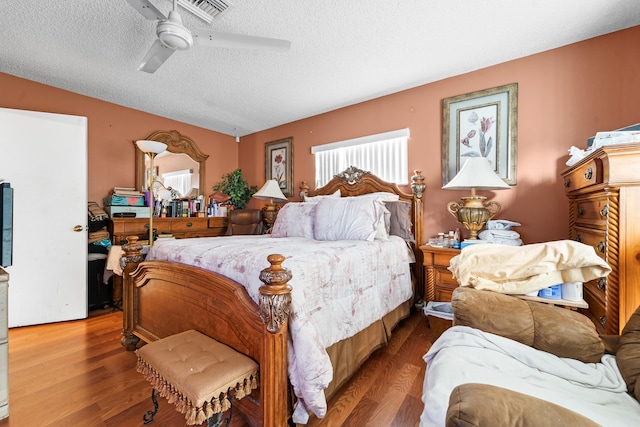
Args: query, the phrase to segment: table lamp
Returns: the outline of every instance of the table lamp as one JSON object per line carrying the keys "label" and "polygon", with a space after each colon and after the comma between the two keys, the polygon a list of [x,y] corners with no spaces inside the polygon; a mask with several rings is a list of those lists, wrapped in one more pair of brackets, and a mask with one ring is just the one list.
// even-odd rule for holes
{"label": "table lamp", "polygon": [[460,198],[464,203],[454,202],[449,202],[447,208],[451,215],[459,221],[470,232],[469,239],[476,240],[479,231],[483,228],[487,221],[500,212],[502,206],[496,201],[485,202],[487,197],[476,195],[476,190],[498,190],[511,188],[495,172],[486,157],[469,157],[454,178],[442,188],[449,190],[471,190],[471,195]]}
{"label": "table lamp", "polygon": [[278,181],[274,179],[266,181],[262,188],[251,197],[263,200],[269,200],[269,202],[263,207],[262,212],[265,224],[268,230],[270,230],[275,222],[280,206],[274,203],[274,201],[285,202],[288,200],[281,190]]}
{"label": "table lamp", "polygon": [[149,199],[149,246],[153,246],[153,227],[154,207],[153,194],[154,172],[154,159],[156,155],[165,151],[167,147],[167,144],[161,142],[149,140],[138,140],[136,143],[137,147],[149,157],[150,161],[150,172],[148,181]]}

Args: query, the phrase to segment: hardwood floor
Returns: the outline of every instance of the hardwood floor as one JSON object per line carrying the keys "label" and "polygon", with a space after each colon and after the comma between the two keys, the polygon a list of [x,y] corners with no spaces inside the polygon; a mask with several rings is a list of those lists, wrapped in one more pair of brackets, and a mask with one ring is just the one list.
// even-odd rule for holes
{"label": "hardwood floor", "polygon": [[[0,427],[49,426],[143,426],[142,414],[152,407],[150,396],[151,390],[143,376],[135,371],[136,355],[124,350],[120,344],[122,312],[112,312],[84,320],[9,329],[9,418],[0,422]],[[425,367],[422,357],[430,346],[431,334],[422,315],[414,312],[411,317],[402,322],[387,346],[375,352],[359,371],[329,402],[329,409],[326,418],[310,420],[309,427],[359,426],[377,426],[413,427],[419,425],[419,416],[422,411],[421,393]],[[183,416],[161,398],[159,411],[150,427],[172,427],[185,425]],[[234,416],[231,426],[241,427],[245,425],[241,417]]]}

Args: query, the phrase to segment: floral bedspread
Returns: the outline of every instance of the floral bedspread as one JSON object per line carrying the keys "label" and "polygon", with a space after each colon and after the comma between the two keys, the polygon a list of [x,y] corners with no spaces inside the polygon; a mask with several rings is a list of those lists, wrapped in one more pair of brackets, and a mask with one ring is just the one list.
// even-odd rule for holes
{"label": "floral bedspread", "polygon": [[411,280],[409,265],[413,260],[404,240],[392,235],[390,241],[319,241],[297,237],[279,238],[265,236],[234,236],[163,241],[155,244],[147,256],[147,260],[164,260],[182,263],[214,271],[243,284],[254,301],[258,301],[261,270],[269,266],[267,255],[277,253],[286,257],[283,266],[291,270],[293,276],[289,284],[292,288],[292,310],[290,318],[290,340],[288,348],[288,362],[289,377],[299,401],[296,410],[296,422],[305,422],[307,408],[320,418],[327,412],[324,391],[332,379],[332,368],[326,348],[343,339],[351,337],[388,313],[412,296]]}

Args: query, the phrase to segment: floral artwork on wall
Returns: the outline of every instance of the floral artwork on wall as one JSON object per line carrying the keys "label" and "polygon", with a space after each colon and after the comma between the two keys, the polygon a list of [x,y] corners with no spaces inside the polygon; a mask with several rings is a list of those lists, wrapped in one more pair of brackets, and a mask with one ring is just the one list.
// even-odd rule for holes
{"label": "floral artwork on wall", "polygon": [[266,143],[265,159],[266,161],[265,168],[266,174],[266,180],[275,179],[278,183],[284,195],[289,197],[293,196],[293,156],[292,149],[293,137],[288,138]]}
{"label": "floral artwork on wall", "polygon": [[444,99],[443,104],[443,186],[447,184],[459,171],[466,158],[473,157],[486,157],[498,175],[508,184],[516,185],[517,122],[517,83],[507,85]]}

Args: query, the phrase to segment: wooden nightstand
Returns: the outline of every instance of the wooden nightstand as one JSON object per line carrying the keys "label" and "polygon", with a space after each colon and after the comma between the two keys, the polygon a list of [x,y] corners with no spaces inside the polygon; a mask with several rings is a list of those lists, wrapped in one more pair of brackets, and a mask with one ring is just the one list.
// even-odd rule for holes
{"label": "wooden nightstand", "polygon": [[460,253],[460,249],[433,247],[428,245],[419,246],[423,253],[423,264],[426,270],[426,276],[424,294],[425,301],[451,301],[451,295],[454,289],[459,286],[457,281],[453,278],[452,274],[447,268],[449,267],[451,258],[452,258]]}

